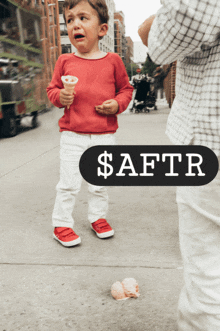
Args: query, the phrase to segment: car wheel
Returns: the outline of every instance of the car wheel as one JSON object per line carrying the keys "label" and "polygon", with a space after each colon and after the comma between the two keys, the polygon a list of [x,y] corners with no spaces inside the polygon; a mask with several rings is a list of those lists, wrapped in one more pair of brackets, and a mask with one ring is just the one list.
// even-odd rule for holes
{"label": "car wheel", "polygon": [[38,122],[38,116],[36,113],[34,116],[33,114],[32,121],[32,128],[36,128],[37,127],[39,123]]}
{"label": "car wheel", "polygon": [[2,131],[4,136],[9,137],[13,137],[17,135],[17,122],[13,112],[8,111],[4,113],[3,118],[3,126]]}

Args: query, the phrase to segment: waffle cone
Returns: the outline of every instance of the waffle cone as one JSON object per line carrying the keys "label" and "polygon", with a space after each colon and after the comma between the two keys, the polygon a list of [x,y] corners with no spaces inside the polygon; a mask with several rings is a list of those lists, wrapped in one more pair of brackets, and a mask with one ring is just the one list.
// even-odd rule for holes
{"label": "waffle cone", "polygon": [[[69,93],[73,93],[75,87],[78,81],[78,78],[74,76],[69,75],[67,76],[62,76],[61,79],[63,83],[65,90],[69,92]],[[67,107],[69,110],[70,105],[68,105]]]}

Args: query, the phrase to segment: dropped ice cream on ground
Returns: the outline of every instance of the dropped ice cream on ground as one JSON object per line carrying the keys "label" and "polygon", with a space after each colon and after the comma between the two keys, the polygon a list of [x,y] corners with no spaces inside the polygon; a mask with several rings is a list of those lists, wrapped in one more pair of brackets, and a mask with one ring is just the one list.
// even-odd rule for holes
{"label": "dropped ice cream on ground", "polygon": [[126,278],[122,281],[122,285],[124,289],[125,295],[129,297],[133,297],[136,298],[140,296],[138,283],[137,282],[134,278]]}
{"label": "dropped ice cream on ground", "polygon": [[123,286],[122,286],[121,282],[118,281],[114,283],[111,288],[111,293],[114,299],[119,300],[125,300],[129,298],[125,295]]}
{"label": "dropped ice cream on ground", "polygon": [[136,298],[140,296],[139,289],[139,287],[135,279],[133,278],[125,278],[122,282],[122,283],[118,281],[113,284],[111,288],[111,293],[114,299],[119,300],[125,300],[131,298],[129,297],[133,297]]}

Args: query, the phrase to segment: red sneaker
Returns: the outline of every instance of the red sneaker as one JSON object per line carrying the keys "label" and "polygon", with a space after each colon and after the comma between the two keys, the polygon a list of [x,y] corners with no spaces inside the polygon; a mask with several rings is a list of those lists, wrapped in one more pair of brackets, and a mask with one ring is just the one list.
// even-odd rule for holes
{"label": "red sneaker", "polygon": [[100,219],[93,223],[91,223],[92,230],[93,229],[96,233],[96,235],[100,238],[105,238],[110,237],[114,235],[114,231],[105,219]]}
{"label": "red sneaker", "polygon": [[74,246],[80,243],[81,243],[81,239],[71,228],[65,227],[55,227],[53,235],[54,239],[58,240],[63,246],[67,247]]}

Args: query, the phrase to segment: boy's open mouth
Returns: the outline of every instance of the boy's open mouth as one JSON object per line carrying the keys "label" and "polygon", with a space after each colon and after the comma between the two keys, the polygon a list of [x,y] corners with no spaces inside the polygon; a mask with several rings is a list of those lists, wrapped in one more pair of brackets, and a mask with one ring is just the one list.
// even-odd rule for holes
{"label": "boy's open mouth", "polygon": [[84,35],[80,34],[75,34],[74,37],[76,40],[79,39],[81,39],[85,37]]}

